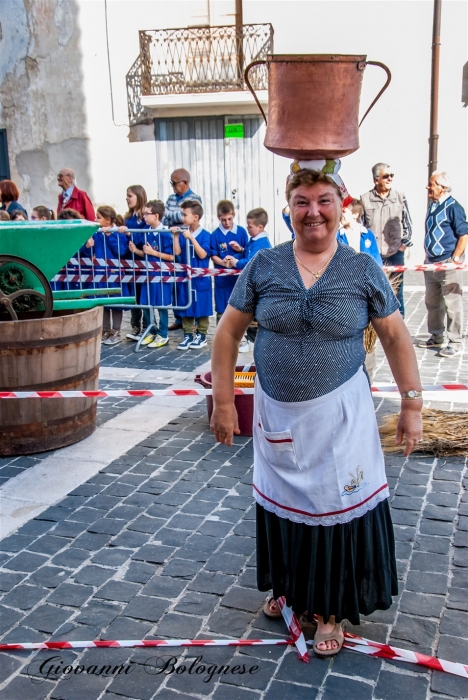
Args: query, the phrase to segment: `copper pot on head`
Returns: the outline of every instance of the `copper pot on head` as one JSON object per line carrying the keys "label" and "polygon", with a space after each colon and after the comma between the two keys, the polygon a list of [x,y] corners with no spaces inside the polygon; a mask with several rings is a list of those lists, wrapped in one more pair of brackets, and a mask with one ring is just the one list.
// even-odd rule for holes
{"label": "copper pot on head", "polygon": [[[391,71],[382,62],[366,61],[366,56],[325,55],[269,55],[266,59],[252,62],[245,70],[244,78],[267,124],[264,144],[267,149],[279,155],[298,160],[337,159],[352,153],[359,148],[359,126],[391,82]],[[364,70],[368,64],[381,67],[387,74],[387,81],[359,122],[358,118],[361,88]],[[264,63],[268,70],[268,120],[248,77],[250,69]]]}

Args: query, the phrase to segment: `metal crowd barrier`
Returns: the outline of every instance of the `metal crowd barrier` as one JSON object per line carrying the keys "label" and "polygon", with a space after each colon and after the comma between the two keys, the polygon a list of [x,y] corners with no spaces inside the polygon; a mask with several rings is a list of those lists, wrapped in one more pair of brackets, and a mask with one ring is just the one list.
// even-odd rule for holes
{"label": "metal crowd barrier", "polygon": [[[52,291],[61,291],[61,296],[68,295],[75,296],[80,293],[88,296],[109,297],[109,307],[151,309],[183,310],[189,308],[192,302],[192,295],[197,292],[192,286],[192,273],[190,265],[183,265],[177,262],[181,256],[174,256],[174,263],[169,263],[149,254],[141,256],[129,250],[129,243],[133,242],[143,252],[143,245],[150,243],[149,236],[155,232],[147,229],[127,229],[126,233],[119,231],[116,227],[104,234],[98,245],[90,247],[83,246],[80,250],[51,281]],[[171,284],[171,302],[155,305],[151,303],[151,287],[159,286],[161,300],[169,295],[162,290]],[[185,259],[190,262],[193,247],[189,240],[185,240]],[[134,351],[138,352],[143,338],[152,330],[152,322],[145,330]],[[170,229],[159,229],[157,233],[172,235]],[[135,297],[135,303],[128,303],[128,297]],[[180,227],[181,231],[187,227]],[[100,229],[97,234],[103,233]],[[180,285],[184,285],[183,291]]]}

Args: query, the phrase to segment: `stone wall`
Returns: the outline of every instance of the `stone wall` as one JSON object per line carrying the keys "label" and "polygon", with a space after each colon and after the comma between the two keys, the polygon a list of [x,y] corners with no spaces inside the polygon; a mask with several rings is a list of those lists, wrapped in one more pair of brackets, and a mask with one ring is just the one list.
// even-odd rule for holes
{"label": "stone wall", "polygon": [[56,176],[62,167],[72,167],[77,175],[78,186],[88,191],[92,190],[85,101],[82,87],[83,81],[81,66],[80,33],[78,22],[78,6],[75,0],[9,0],[2,5],[0,51],[0,127],[7,129],[11,176],[19,188],[22,203],[29,211],[39,203],[56,208],[58,191]]}

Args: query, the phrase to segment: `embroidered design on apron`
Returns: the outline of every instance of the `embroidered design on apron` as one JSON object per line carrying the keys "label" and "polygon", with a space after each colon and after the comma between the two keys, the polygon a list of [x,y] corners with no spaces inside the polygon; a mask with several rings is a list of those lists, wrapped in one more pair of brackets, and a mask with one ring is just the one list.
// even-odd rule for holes
{"label": "embroidered design on apron", "polygon": [[260,505],[281,517],[311,525],[331,525],[348,522],[372,509],[389,495],[373,402],[365,374],[361,368],[352,378],[332,392],[313,400],[302,402],[281,402],[270,398],[263,392],[257,375],[255,387],[254,420],[254,497]]}

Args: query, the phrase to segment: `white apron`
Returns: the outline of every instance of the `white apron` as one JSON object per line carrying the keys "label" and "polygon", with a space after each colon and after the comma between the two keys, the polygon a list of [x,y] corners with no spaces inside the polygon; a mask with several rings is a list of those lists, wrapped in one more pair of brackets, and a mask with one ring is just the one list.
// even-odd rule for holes
{"label": "white apron", "polygon": [[383,456],[371,393],[364,371],[360,369],[351,379],[333,391],[319,398],[301,402],[280,402],[269,397],[263,392],[257,375],[255,386],[254,415],[254,469],[253,485],[255,500],[267,510],[295,522],[328,526],[347,522],[366,513],[389,496]]}

